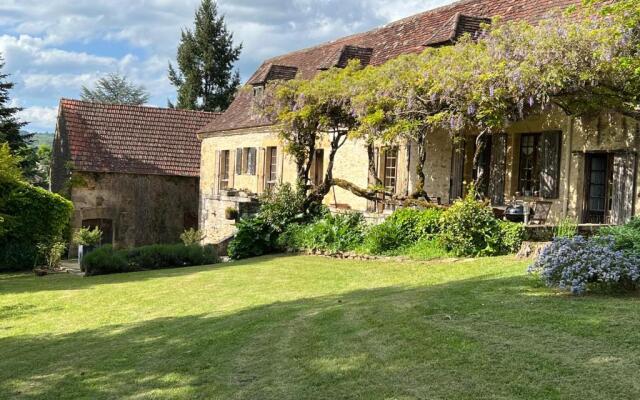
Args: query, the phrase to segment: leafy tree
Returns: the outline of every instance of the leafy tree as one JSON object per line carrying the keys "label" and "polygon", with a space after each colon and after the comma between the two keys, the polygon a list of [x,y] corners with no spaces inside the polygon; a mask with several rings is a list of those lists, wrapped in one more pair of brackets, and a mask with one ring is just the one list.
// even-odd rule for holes
{"label": "leafy tree", "polygon": [[9,147],[8,143],[4,143],[0,144],[0,178],[3,178],[15,180],[23,180],[22,171],[20,167],[20,159],[12,154]]}
{"label": "leafy tree", "polygon": [[[29,179],[33,176],[36,165],[35,150],[31,147],[33,135],[25,133],[21,130],[27,123],[18,119],[17,114],[23,108],[10,106],[10,90],[14,87],[14,83],[7,81],[9,75],[1,72],[0,73],[0,144],[7,143],[10,151],[19,161],[19,165],[25,178]],[[0,72],[5,65],[3,59],[0,55]]]}
{"label": "leafy tree", "polygon": [[[194,30],[186,29],[182,31],[180,44],[177,53],[178,73],[169,62],[169,79],[178,90],[177,108],[210,111],[218,111],[225,110],[232,102],[240,83],[239,71],[233,71],[233,65],[239,58],[242,46],[233,46],[233,35],[227,29],[224,16],[218,16],[217,4],[211,0],[203,0],[195,15]],[[170,101],[169,106],[174,107]]]}
{"label": "leafy tree", "polygon": [[143,105],[149,100],[149,94],[143,86],[139,86],[132,83],[124,76],[115,73],[111,73],[99,79],[93,89],[82,86],[81,99],[85,101],[110,104]]}

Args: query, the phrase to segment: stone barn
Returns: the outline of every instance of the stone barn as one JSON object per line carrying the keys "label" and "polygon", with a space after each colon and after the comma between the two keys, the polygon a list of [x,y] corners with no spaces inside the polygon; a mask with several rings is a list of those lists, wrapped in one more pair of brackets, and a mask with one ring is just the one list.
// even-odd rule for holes
{"label": "stone barn", "polygon": [[127,247],[161,243],[174,243],[179,241],[179,236],[185,229],[198,227],[200,144],[195,132],[218,117],[216,113],[201,112],[141,106],[102,104],[74,100],[62,99],[60,103],[51,165],[51,190],[69,197],[75,208],[72,224],[73,231],[83,227],[99,227],[103,232],[103,244],[112,244],[117,247]]}

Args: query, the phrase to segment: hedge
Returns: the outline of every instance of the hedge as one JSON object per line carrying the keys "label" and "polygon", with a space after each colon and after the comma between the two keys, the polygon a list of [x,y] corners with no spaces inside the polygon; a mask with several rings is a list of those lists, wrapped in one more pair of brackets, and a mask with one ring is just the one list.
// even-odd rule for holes
{"label": "hedge", "polygon": [[109,245],[104,246],[95,250],[83,258],[83,267],[87,276],[129,272],[213,264],[219,262],[215,247],[211,245],[202,246],[198,245],[170,244],[160,244],[128,249],[117,250]]}
{"label": "hedge", "polygon": [[33,268],[37,260],[37,243],[49,243],[63,239],[63,235],[66,231],[73,211],[73,206],[71,202],[61,196],[33,186],[26,183],[6,178],[0,178],[0,272],[25,270]]}

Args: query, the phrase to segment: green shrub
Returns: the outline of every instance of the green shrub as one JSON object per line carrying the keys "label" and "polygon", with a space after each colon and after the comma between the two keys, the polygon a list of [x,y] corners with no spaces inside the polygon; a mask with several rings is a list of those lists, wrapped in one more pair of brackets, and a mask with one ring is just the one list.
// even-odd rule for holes
{"label": "green shrub", "polygon": [[180,236],[180,238],[184,245],[188,246],[193,245],[199,244],[205,237],[204,233],[198,229],[191,228],[184,231]]}
{"label": "green shrub", "polygon": [[270,225],[273,231],[279,233],[283,232],[288,224],[305,220],[306,216],[302,212],[305,195],[304,188],[295,187],[288,183],[284,183],[272,190],[268,190],[262,195],[260,207],[258,214],[261,220]]}
{"label": "green shrub", "polygon": [[604,227],[599,230],[598,235],[604,237],[609,236],[613,238],[616,250],[622,250],[628,253],[634,253],[640,255],[640,217],[634,217],[630,222],[625,225],[621,226]]}
{"label": "green shrub", "polygon": [[440,229],[440,219],[444,210],[436,207],[424,209],[404,208],[397,209],[385,222],[386,223],[395,225],[407,234],[405,242],[413,242],[425,237],[429,237],[438,233]]}
{"label": "green shrub", "polygon": [[287,226],[284,231],[278,236],[277,243],[277,248],[283,251],[291,250],[292,251],[297,250],[301,250],[306,249],[306,243],[305,236],[306,228],[309,226],[297,223],[292,223]]}
{"label": "green shrub", "polygon": [[500,233],[500,239],[501,247],[500,253],[503,254],[517,253],[519,251],[525,236],[525,224],[506,221],[499,221]]}
{"label": "green shrub", "polygon": [[215,249],[211,244],[206,246],[177,244],[171,245],[159,244],[123,250],[115,250],[110,246],[104,246],[92,252],[83,258],[83,266],[88,276],[96,275],[125,272],[182,267],[213,264],[219,262]]}
{"label": "green shrub", "polygon": [[499,254],[501,250],[500,237],[501,231],[499,222],[494,216],[492,209],[482,202],[475,199],[475,191],[472,186],[464,199],[457,201],[443,213],[441,220],[441,231],[439,239],[444,248],[458,256],[489,256]]}
{"label": "green shrub", "polygon": [[387,223],[385,222],[371,227],[367,233],[362,248],[366,253],[378,255],[384,254],[388,254],[402,247],[406,244],[406,232],[396,225]]}
{"label": "green shrub", "polygon": [[260,209],[254,217],[242,219],[236,224],[237,234],[229,245],[228,252],[229,257],[233,259],[240,259],[258,256],[276,251],[287,246],[282,243],[278,244],[278,237],[286,230],[289,225],[296,223],[303,223],[311,221],[324,211],[316,209],[308,213],[302,212],[305,194],[303,189],[285,183],[272,190],[268,190],[261,198]]}
{"label": "green shrub", "polygon": [[37,244],[43,243],[48,244],[64,240],[63,236],[68,226],[73,209],[72,203],[60,196],[47,191],[13,179],[2,177],[0,181],[0,271],[24,270],[33,268],[38,256]]}
{"label": "green shrub", "polygon": [[311,224],[305,227],[303,231],[298,234],[298,239],[302,242],[304,247],[311,250],[322,250],[332,252],[342,252],[352,250],[362,243],[366,229],[365,221],[361,213],[334,214],[329,213],[322,218]]}
{"label": "green shrub", "polygon": [[573,219],[569,218],[563,218],[556,227],[554,231],[554,237],[559,238],[572,238],[578,235],[578,224]]}
{"label": "green shrub", "polygon": [[93,230],[88,228],[82,228],[77,231],[73,236],[73,242],[79,245],[93,246],[101,243],[103,233],[97,226]]}
{"label": "green shrub", "polygon": [[136,269],[128,264],[126,254],[127,254],[126,250],[116,250],[110,245],[105,245],[95,250],[83,257],[82,263],[87,276],[129,272],[135,271]]}
{"label": "green shrub", "polygon": [[241,259],[269,254],[277,249],[277,239],[278,235],[272,225],[258,216],[249,218],[242,219],[236,224],[237,231],[236,235],[230,243],[228,249],[228,254],[231,259]]}

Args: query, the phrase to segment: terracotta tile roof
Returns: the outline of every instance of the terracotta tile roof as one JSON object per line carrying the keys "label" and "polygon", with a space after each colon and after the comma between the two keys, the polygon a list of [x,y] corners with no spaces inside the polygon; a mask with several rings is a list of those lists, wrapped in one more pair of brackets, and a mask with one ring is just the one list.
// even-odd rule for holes
{"label": "terracotta tile roof", "polygon": [[[465,0],[409,17],[368,32],[354,35],[306,49],[275,57],[266,61],[248,82],[253,82],[259,77],[265,74],[265,69],[272,65],[280,65],[298,68],[298,77],[311,78],[330,60],[336,60],[345,46],[354,46],[373,49],[373,53],[370,57],[370,64],[377,65],[405,53],[419,52],[429,45],[441,44],[460,35],[459,31],[471,30],[484,18],[500,16],[505,20],[524,20],[535,22],[545,17],[551,10],[581,4],[582,0]],[[224,131],[271,125],[270,121],[262,118],[253,106],[252,90],[241,90],[232,104],[215,122],[202,129],[201,133]]]}
{"label": "terracotta tile roof", "polygon": [[125,173],[198,177],[200,166],[200,142],[196,135],[197,131],[217,118],[220,113],[214,113],[139,106],[102,104],[66,99],[60,100],[59,118],[60,134],[66,136],[69,148],[70,160],[77,171],[92,172],[116,172]]}
{"label": "terracotta tile roof", "polygon": [[269,63],[271,64],[263,64],[256,74],[246,83],[249,85],[260,85],[264,84],[268,81],[275,80],[289,80],[295,78],[298,70],[298,68],[284,65],[278,65]]}

